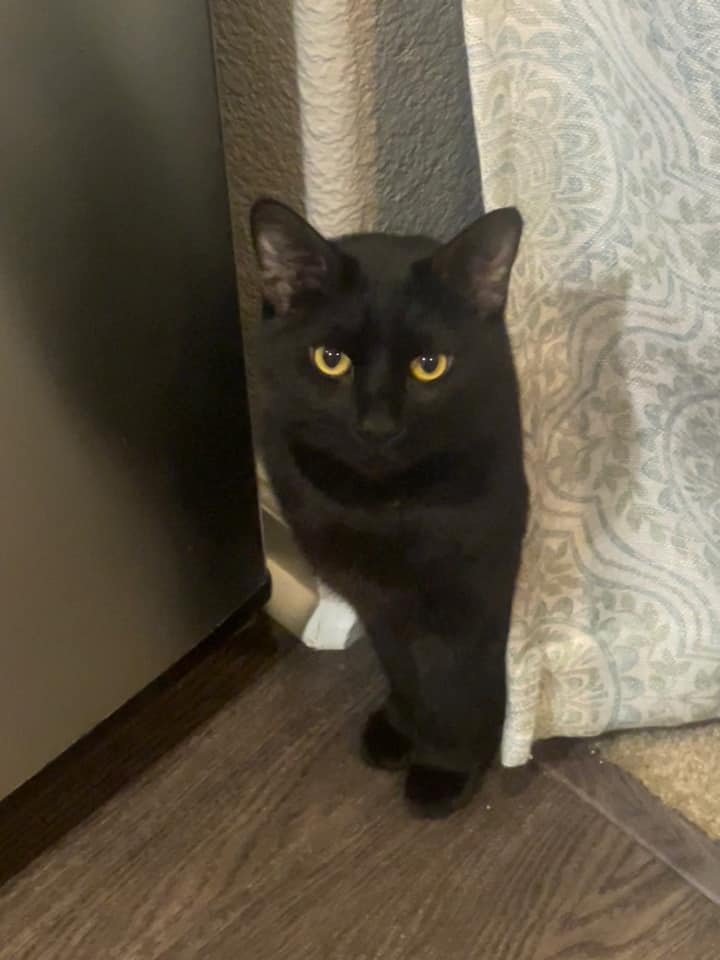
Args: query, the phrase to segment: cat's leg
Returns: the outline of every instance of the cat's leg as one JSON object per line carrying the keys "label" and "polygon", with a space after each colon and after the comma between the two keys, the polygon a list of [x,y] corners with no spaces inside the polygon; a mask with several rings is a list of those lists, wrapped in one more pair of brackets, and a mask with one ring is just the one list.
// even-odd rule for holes
{"label": "cat's leg", "polygon": [[495,758],[501,740],[505,711],[506,687],[505,674],[506,626],[502,628],[489,635],[486,624],[483,631],[461,638],[425,635],[413,642],[418,684],[417,693],[416,734],[412,762],[406,779],[405,794],[412,811],[426,817],[444,817],[470,802],[484,774]]}
{"label": "cat's leg", "polygon": [[385,705],[369,717],[362,735],[362,755],[370,766],[388,770],[397,770],[407,768],[413,751],[414,713],[417,691],[416,667],[409,645],[384,625],[368,629],[370,640],[388,683],[388,695]]}

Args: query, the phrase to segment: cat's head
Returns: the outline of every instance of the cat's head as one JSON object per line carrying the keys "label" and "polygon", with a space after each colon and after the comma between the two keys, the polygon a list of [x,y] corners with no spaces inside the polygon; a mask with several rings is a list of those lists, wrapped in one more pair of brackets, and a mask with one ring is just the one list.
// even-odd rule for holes
{"label": "cat's head", "polygon": [[516,414],[515,381],[503,318],[510,274],[520,240],[523,220],[513,207],[484,215],[446,245],[426,238],[370,234],[327,240],[292,210],[273,200],[257,201],[251,213],[252,233],[260,271],[264,306],[259,338],[266,402],[273,429],[282,431],[286,441],[328,453],[353,468],[368,473],[389,472],[419,461],[438,449],[459,449],[484,428],[502,429],[505,403],[509,423]]}

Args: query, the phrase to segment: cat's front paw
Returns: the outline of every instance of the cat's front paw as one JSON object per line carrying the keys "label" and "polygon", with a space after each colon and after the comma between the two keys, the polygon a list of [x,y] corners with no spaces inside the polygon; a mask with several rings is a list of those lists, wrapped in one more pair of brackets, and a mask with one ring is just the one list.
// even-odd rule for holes
{"label": "cat's front paw", "polygon": [[412,765],[409,769],[405,785],[405,798],[413,814],[428,819],[438,819],[445,818],[468,804],[472,798],[478,785],[479,777],[477,772],[453,771],[422,765]]}
{"label": "cat's front paw", "polygon": [[371,715],[366,724],[362,738],[362,754],[366,763],[373,767],[393,771],[403,769],[408,765],[412,750],[412,742],[397,730],[391,723],[383,709]]}

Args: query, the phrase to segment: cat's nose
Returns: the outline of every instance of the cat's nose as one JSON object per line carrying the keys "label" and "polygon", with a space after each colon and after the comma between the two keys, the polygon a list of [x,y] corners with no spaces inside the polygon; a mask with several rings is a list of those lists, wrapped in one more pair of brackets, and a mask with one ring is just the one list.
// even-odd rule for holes
{"label": "cat's nose", "polygon": [[367,413],[360,421],[357,428],[358,434],[365,440],[377,443],[390,443],[402,436],[402,431],[396,420],[386,413],[381,411]]}

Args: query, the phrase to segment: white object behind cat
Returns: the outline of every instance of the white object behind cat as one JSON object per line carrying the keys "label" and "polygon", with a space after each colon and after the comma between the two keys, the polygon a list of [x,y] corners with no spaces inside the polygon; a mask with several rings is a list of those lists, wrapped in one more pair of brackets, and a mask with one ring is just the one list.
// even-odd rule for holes
{"label": "white object behind cat", "polygon": [[306,625],[302,637],[303,644],[317,650],[340,650],[349,648],[363,632],[356,613],[350,605],[323,583],[318,582],[318,603]]}

